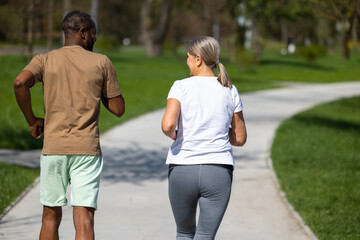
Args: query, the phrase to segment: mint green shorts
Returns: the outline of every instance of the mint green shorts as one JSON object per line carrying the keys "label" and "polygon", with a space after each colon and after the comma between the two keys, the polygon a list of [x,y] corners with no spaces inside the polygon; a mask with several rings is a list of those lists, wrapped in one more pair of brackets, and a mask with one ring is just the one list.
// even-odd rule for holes
{"label": "mint green shorts", "polygon": [[100,180],[100,175],[103,165],[102,156],[80,155],[44,155],[42,154],[40,158],[40,165],[41,169],[40,174],[40,202],[45,206],[53,207],[58,206],[63,206],[67,205],[66,191],[68,186],[70,185],[71,193],[71,206],[78,206],[89,207],[97,209],[97,202]]}

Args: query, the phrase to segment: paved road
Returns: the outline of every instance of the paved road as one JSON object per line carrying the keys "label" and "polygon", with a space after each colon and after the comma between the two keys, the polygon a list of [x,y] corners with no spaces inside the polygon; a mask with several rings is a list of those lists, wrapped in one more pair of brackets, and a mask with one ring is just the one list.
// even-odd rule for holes
{"label": "paved road", "polygon": [[[271,166],[269,151],[275,131],[280,122],[298,112],[318,104],[344,97],[360,95],[360,82],[325,84],[306,84],[290,85],[284,89],[262,91],[242,95],[245,116],[248,132],[248,142],[243,148],[234,148],[235,168],[232,195],[229,206],[217,236],[218,240],[307,240],[311,238],[289,210],[278,190]],[[175,239],[175,226],[167,195],[167,173],[164,161],[171,140],[162,135],[159,125],[164,111],[160,110],[139,117],[112,129],[101,136],[101,142],[104,155],[104,167],[95,226],[97,239],[104,240],[111,239],[130,240],[164,240]],[[0,221],[0,239],[23,240],[36,239],[40,228],[41,212],[42,207],[39,203],[39,188],[38,184]],[[28,160],[29,165],[37,165],[39,152],[24,152],[0,151],[0,159],[8,159],[13,162]],[[73,239],[74,233],[72,222],[71,207],[65,207],[60,233],[61,239]]]}

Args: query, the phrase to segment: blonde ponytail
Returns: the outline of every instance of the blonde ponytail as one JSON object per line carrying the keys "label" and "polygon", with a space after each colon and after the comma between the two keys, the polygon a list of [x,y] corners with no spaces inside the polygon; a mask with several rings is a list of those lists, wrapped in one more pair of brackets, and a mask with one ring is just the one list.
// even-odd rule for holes
{"label": "blonde ponytail", "polygon": [[229,88],[232,88],[232,84],[229,76],[226,70],[224,65],[223,64],[219,62],[217,65],[218,65],[219,69],[218,80],[220,83],[222,85]]}
{"label": "blonde ponytail", "polygon": [[196,38],[191,41],[187,47],[188,53],[194,56],[200,55],[205,64],[213,70],[219,65],[219,70],[218,79],[219,83],[225,87],[232,88],[231,80],[223,64],[219,62],[220,56],[220,47],[218,42],[213,37],[205,36]]}

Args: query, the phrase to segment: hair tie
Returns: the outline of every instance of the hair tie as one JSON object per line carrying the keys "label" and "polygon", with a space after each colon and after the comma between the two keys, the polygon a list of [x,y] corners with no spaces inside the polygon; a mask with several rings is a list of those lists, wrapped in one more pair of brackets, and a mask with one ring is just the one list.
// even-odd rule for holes
{"label": "hair tie", "polygon": [[219,61],[215,64],[218,65],[219,65],[220,61]]}

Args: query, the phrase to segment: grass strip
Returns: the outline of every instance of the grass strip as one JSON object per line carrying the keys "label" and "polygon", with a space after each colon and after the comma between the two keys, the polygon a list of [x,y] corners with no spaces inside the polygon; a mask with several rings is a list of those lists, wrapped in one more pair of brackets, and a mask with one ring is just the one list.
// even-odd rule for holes
{"label": "grass strip", "polygon": [[360,239],[360,110],[360,97],[344,99],[318,106],[296,115],[282,123],[276,133],[271,153],[275,170],[279,179],[280,184],[288,199],[319,239],[328,240],[339,239],[355,240]]}
{"label": "grass strip", "polygon": [[1,191],[0,198],[0,213],[3,213],[7,206],[9,206],[23,191],[25,189],[30,186],[39,175],[39,169],[35,169],[17,166],[7,164],[3,163],[0,163],[0,193]]}

